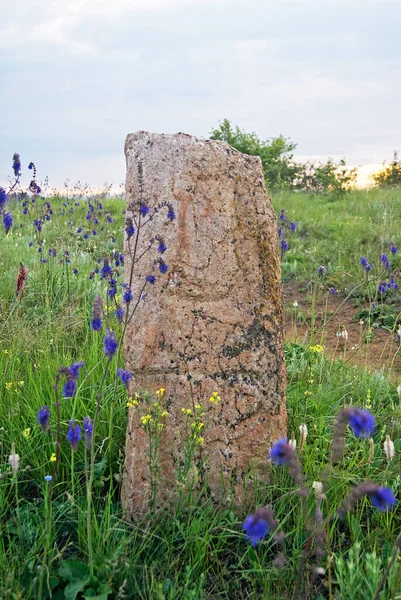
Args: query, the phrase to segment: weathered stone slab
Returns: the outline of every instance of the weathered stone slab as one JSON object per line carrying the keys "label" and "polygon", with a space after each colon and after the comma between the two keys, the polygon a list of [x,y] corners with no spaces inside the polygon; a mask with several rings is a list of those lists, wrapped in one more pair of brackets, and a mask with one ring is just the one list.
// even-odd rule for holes
{"label": "weathered stone slab", "polygon": [[[133,388],[155,390],[164,386],[169,414],[160,445],[159,504],[173,500],[176,487],[175,462],[182,450],[185,418],[181,409],[201,404],[207,409],[212,392],[218,391],[221,401],[210,415],[210,424],[204,433],[205,442],[202,448],[210,492],[215,500],[222,502],[233,497],[236,504],[241,502],[247,473],[251,465],[255,472],[263,471],[271,443],[286,434],[285,373],[283,350],[281,276],[276,219],[265,188],[260,158],[239,153],[224,142],[201,139],[180,133],[175,135],[153,134],[141,131],[127,136],[125,147],[127,166],[126,188],[128,216],[130,206],[141,197],[151,206],[161,201],[171,202],[178,219],[169,225],[163,210],[155,217],[151,231],[163,235],[168,249],[165,255],[169,268],[167,275],[159,277],[138,310],[136,318],[128,327],[125,342],[126,367],[133,372]],[[131,514],[140,514],[147,510],[149,494],[148,439],[140,425],[137,408],[130,408],[122,498]],[[140,264],[134,297],[153,266],[154,255],[149,254]],[[130,258],[126,250],[126,282],[131,268]],[[148,241],[147,237],[140,241],[140,253]]]}

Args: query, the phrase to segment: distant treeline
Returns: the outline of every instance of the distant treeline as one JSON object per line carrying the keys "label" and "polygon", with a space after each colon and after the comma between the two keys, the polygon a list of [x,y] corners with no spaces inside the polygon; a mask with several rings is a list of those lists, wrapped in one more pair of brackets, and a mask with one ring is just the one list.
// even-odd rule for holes
{"label": "distant treeline", "polygon": [[[309,161],[305,163],[296,162],[292,156],[297,144],[281,135],[275,138],[270,138],[264,141],[259,139],[256,133],[248,133],[233,125],[228,119],[224,119],[217,128],[212,130],[211,139],[224,141],[245,154],[260,156],[262,163],[267,187],[272,190],[290,189],[319,194],[341,195],[353,188],[357,178],[357,168],[348,168],[344,159],[337,162],[330,158],[324,163],[315,161]],[[380,186],[396,186],[401,185],[401,162],[398,158],[397,152],[394,152],[394,157],[390,166],[384,163],[380,171],[372,175],[373,183]]]}

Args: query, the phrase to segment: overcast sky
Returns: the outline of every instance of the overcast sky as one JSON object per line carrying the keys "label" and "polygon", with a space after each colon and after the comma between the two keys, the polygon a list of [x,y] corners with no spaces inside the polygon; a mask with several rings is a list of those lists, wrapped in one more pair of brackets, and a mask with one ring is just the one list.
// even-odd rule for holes
{"label": "overcast sky", "polygon": [[185,132],[205,137],[224,117],[262,138],[283,134],[297,143],[297,156],[346,158],[351,165],[366,165],[392,158],[393,149],[401,149],[401,0],[133,0],[0,0],[0,181],[10,173],[12,153],[19,152],[24,165],[32,160],[37,164],[39,180],[48,174],[51,185],[59,186],[68,178],[99,186],[106,180],[117,185],[125,178],[124,143],[126,134],[141,129],[159,132]]}

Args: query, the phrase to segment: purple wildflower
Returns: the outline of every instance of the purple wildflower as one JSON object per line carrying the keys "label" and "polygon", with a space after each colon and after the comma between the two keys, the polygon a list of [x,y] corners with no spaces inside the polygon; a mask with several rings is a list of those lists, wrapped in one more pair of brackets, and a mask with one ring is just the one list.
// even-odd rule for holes
{"label": "purple wildflower", "polygon": [[242,528],[245,532],[247,541],[249,541],[252,546],[256,546],[259,542],[265,538],[270,529],[269,524],[264,514],[264,509],[259,509],[253,514],[249,515],[243,523]]}
{"label": "purple wildflower", "polygon": [[167,219],[171,221],[171,222],[176,219],[176,215],[171,205],[170,207],[170,204],[168,208]]}
{"label": "purple wildflower", "polygon": [[70,370],[72,374],[72,375],[76,380],[79,376],[79,370],[84,366],[84,362],[83,361],[79,361],[79,362],[74,363],[70,366]]}
{"label": "purple wildflower", "polygon": [[76,387],[77,387],[75,378],[72,375],[71,377],[67,379],[63,387],[63,397],[70,398],[74,397],[74,396],[76,392]]}
{"label": "purple wildflower", "polygon": [[279,217],[281,221],[285,221],[286,219],[285,209],[281,209]]}
{"label": "purple wildflower", "polygon": [[149,207],[143,203],[141,203],[139,209],[140,214],[143,218],[144,217],[149,213]]}
{"label": "purple wildflower", "polygon": [[145,279],[147,283],[151,283],[149,284],[154,285],[156,280],[155,276],[153,275],[147,275]]}
{"label": "purple wildflower", "polygon": [[323,265],[319,266],[317,271],[320,276],[324,275],[327,271],[327,267]]}
{"label": "purple wildflower", "polygon": [[281,250],[281,252],[282,258],[287,251],[288,251],[289,247],[289,246],[286,240],[284,239],[282,239],[280,244]]}
{"label": "purple wildflower", "polygon": [[382,262],[385,269],[390,269],[390,262],[388,257],[387,254],[382,254],[381,257],[381,262]]}
{"label": "purple wildflower", "polygon": [[5,213],[3,217],[3,224],[5,229],[5,233],[8,234],[9,231],[13,224],[13,221],[11,213]]}
{"label": "purple wildflower", "polygon": [[76,451],[80,440],[81,440],[81,430],[80,426],[76,423],[74,419],[69,421],[69,426],[67,432],[67,439],[71,447],[74,452]]}
{"label": "purple wildflower", "polygon": [[394,257],[398,252],[398,251],[397,247],[393,242],[391,245],[390,251],[393,255]]}
{"label": "purple wildflower", "polygon": [[388,288],[387,282],[386,281],[382,281],[379,285],[377,289],[380,294],[385,294],[387,292]]}
{"label": "purple wildflower", "polygon": [[131,302],[133,298],[132,290],[129,288],[128,288],[124,291],[123,296],[123,302],[127,304]]}
{"label": "purple wildflower", "polygon": [[278,231],[279,239],[283,238],[282,237],[282,227],[278,227]]}
{"label": "purple wildflower", "polygon": [[43,434],[47,431],[50,419],[50,410],[48,406],[42,406],[38,412],[37,415],[37,423],[41,426]]}
{"label": "purple wildflower", "polygon": [[12,167],[14,172],[15,177],[17,177],[21,175],[21,166],[20,155],[16,153],[14,153],[13,158],[13,163]]}
{"label": "purple wildflower", "polygon": [[287,442],[287,438],[282,438],[273,444],[270,454],[270,458],[272,462],[278,465],[288,464],[290,457],[293,453],[293,449]]}
{"label": "purple wildflower", "polygon": [[337,293],[337,292],[336,288],[330,287],[329,289],[329,293],[332,295],[336,295]]}
{"label": "purple wildflower", "polygon": [[113,331],[108,330],[104,338],[104,351],[109,360],[111,360],[115,354],[117,350],[118,344],[118,342],[114,335]]}
{"label": "purple wildflower", "polygon": [[159,259],[159,270],[162,274],[166,273],[168,269],[168,265],[161,259]]}
{"label": "purple wildflower", "polygon": [[162,240],[160,240],[158,248],[158,252],[161,254],[163,254],[167,249],[167,247],[164,241]]}
{"label": "purple wildflower", "polygon": [[119,305],[115,311],[114,310],[114,314],[119,322],[123,322],[122,321],[124,314],[124,309]]}
{"label": "purple wildflower", "polygon": [[370,497],[373,505],[377,508],[382,511],[391,510],[392,508],[397,502],[393,492],[390,488],[384,487],[379,487],[374,493],[370,494]]}
{"label": "purple wildflower", "polygon": [[295,222],[291,222],[290,225],[290,231],[293,233],[295,233],[297,228],[297,223]]}
{"label": "purple wildflower", "polygon": [[352,408],[349,413],[349,424],[353,432],[356,437],[369,437],[374,432],[375,426],[375,420],[372,414],[367,410],[356,408]]}
{"label": "purple wildflower", "polygon": [[4,188],[2,187],[0,187],[0,210],[4,208],[6,201],[6,192]]}
{"label": "purple wildflower", "polygon": [[120,378],[125,387],[128,389],[129,383],[129,382],[132,378],[132,375],[129,370],[124,370],[120,368],[117,369],[117,374]]}

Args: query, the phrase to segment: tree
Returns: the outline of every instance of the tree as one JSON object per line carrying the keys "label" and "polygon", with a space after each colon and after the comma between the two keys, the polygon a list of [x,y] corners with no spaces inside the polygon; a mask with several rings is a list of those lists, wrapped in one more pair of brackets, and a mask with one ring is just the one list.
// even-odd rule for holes
{"label": "tree", "polygon": [[260,157],[262,162],[266,183],[269,188],[274,189],[279,189],[285,187],[292,187],[292,184],[297,175],[299,167],[293,160],[293,152],[297,145],[282,135],[276,138],[270,138],[264,141],[260,140],[255,132],[247,133],[236,126],[234,127],[228,119],[224,119],[218,128],[212,130],[211,139],[224,141],[236,149],[243,153]]}

